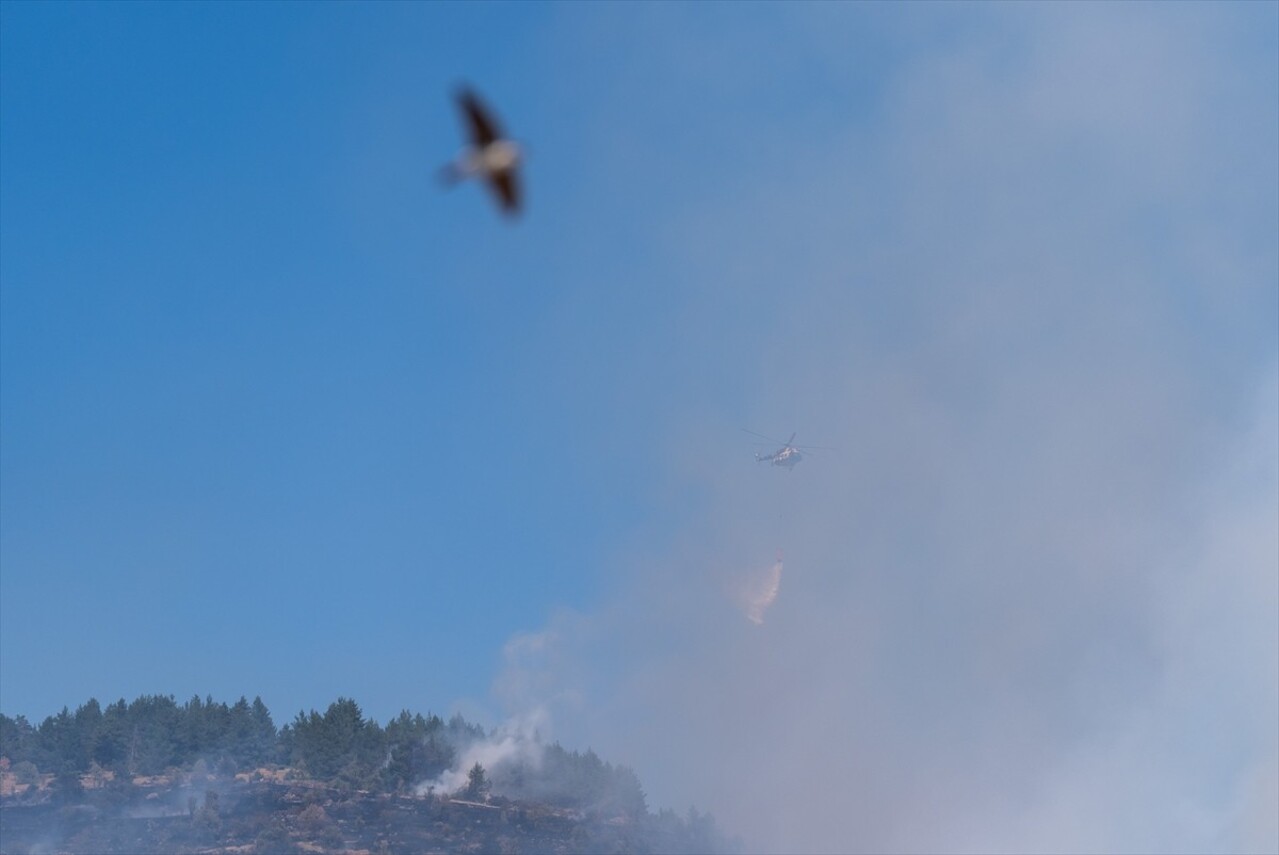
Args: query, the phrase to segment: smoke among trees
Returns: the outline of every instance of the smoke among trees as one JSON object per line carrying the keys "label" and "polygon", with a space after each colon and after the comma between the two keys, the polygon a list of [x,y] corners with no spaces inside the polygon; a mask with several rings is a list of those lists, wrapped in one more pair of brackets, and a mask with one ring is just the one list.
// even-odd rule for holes
{"label": "smoke among trees", "polygon": [[[113,703],[104,708],[93,698],[72,712],[68,708],[34,726],[23,716],[0,715],[0,751],[20,783],[31,783],[49,772],[70,782],[99,769],[127,777],[159,775],[175,769],[228,774],[267,765],[288,766],[311,778],[371,792],[461,794],[473,799],[491,794],[578,810],[641,818],[649,812],[645,795],[635,771],[603,761],[594,751],[567,750],[558,743],[543,743],[537,733],[517,736],[521,747],[487,769],[476,759],[477,749],[510,741],[514,737],[500,729],[491,733],[456,714],[446,721],[437,715],[403,711],[384,726],[365,716],[355,700],[340,697],[323,712],[300,713],[279,729],[261,699],[240,699],[232,705],[196,696],[181,705],[171,696],[154,695]],[[440,781],[455,781],[455,786],[440,786]]]}

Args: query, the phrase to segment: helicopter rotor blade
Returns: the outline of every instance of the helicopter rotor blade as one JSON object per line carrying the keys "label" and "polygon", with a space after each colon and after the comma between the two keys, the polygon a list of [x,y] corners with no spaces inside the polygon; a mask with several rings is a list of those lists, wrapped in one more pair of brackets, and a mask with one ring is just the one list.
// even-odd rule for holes
{"label": "helicopter rotor blade", "polygon": [[754,436],[766,440],[771,444],[784,446],[787,444],[780,441],[746,429],[741,429],[742,431]]}

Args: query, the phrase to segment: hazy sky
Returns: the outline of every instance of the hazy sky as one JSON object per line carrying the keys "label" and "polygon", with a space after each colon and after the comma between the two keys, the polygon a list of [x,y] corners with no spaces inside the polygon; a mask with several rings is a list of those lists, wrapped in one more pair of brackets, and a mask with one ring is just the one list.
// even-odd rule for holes
{"label": "hazy sky", "polygon": [[[635,767],[654,805],[707,807],[753,848],[772,851],[1275,851],[1279,841],[1279,4],[721,5],[19,4],[0,4],[0,709],[39,718],[90,697],[261,695],[280,721],[346,694],[383,722],[404,706],[501,722],[536,720],[565,743]],[[477,186],[442,192],[433,177],[462,141],[449,91],[469,80],[529,147],[527,216],[507,224]],[[836,448],[789,471],[756,465],[744,428]],[[785,554],[778,597],[759,626],[741,613],[741,588],[773,566]]]}

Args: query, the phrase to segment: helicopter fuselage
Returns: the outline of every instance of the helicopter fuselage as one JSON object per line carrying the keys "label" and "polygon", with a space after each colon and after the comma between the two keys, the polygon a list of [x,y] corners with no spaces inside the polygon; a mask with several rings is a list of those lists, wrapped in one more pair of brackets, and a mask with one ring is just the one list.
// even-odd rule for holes
{"label": "helicopter fuselage", "polygon": [[781,466],[791,469],[802,460],[802,454],[795,448],[787,446],[769,455],[756,455],[757,462],[768,462],[775,466]]}

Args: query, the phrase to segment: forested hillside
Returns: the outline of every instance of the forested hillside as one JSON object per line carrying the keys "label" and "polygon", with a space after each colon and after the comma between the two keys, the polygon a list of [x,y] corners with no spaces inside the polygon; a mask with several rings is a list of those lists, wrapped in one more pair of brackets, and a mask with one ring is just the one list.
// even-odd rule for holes
{"label": "forested hillside", "polygon": [[[447,719],[405,711],[384,726],[364,716],[356,701],[341,697],[324,712],[300,713],[280,729],[260,698],[228,704],[197,696],[181,705],[171,696],[147,696],[102,707],[95,699],[33,725],[23,717],[0,716],[0,853],[25,853],[53,847],[75,852],[192,851],[290,852],[295,851],[448,851],[478,847],[475,851],[548,852],[610,851],[707,852],[729,849],[710,818],[690,808],[681,817],[668,810],[650,813],[638,778],[630,768],[607,763],[590,750],[583,753],[536,740],[487,770],[478,762],[459,769],[468,751],[495,736],[457,715]],[[454,788],[441,785],[444,780],[465,782]]]}

